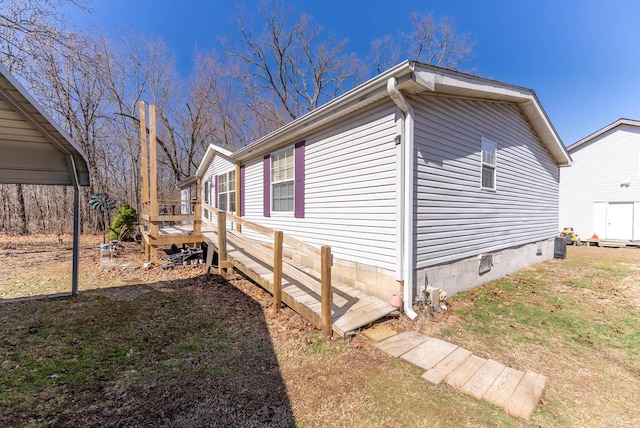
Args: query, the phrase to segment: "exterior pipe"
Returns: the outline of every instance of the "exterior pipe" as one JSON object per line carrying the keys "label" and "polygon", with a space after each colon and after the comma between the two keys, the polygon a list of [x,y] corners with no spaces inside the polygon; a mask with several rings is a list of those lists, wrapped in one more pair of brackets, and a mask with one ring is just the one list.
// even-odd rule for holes
{"label": "exterior pipe", "polygon": [[402,219],[400,226],[403,239],[402,247],[403,257],[404,297],[404,312],[412,320],[417,317],[417,313],[413,310],[414,292],[414,250],[414,234],[413,209],[414,203],[413,199],[414,153],[414,113],[412,108],[397,88],[397,81],[396,77],[390,77],[387,82],[387,91],[390,97],[404,114],[404,125],[402,146],[402,154],[403,188]]}

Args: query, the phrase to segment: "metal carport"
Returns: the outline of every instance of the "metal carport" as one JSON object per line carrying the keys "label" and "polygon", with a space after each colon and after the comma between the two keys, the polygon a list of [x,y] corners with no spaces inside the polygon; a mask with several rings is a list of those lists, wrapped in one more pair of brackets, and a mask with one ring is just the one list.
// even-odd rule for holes
{"label": "metal carport", "polygon": [[86,156],[80,147],[71,140],[70,136],[57,125],[54,121],[6,68],[0,64],[0,183],[13,184],[28,184],[73,186],[74,192],[73,221],[72,296],[78,293],[78,277],[80,218],[80,197],[79,186],[90,186],[89,169]]}

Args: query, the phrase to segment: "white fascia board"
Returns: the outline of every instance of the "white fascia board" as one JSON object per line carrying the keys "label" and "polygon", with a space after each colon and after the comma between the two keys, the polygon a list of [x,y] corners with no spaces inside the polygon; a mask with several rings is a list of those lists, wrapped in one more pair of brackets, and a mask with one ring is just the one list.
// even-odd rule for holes
{"label": "white fascia board", "polygon": [[375,101],[387,96],[386,85],[389,77],[394,76],[399,80],[403,77],[411,75],[410,61],[405,61],[323,105],[242,148],[233,154],[232,159],[239,161],[243,161],[259,155],[267,153],[286,144],[290,144],[307,135],[314,130],[319,128],[334,120],[338,117],[347,114]]}
{"label": "white fascia board", "polygon": [[557,133],[533,91],[532,90],[528,101],[521,102],[520,105],[522,109],[532,125],[534,129],[556,160],[559,166],[570,166],[573,161],[567,149]]}
{"label": "white fascia board", "polygon": [[203,177],[216,154],[220,154],[228,159],[232,158],[233,153],[229,150],[213,144],[210,144],[205,153],[205,154],[196,171],[195,176],[199,178]]}
{"label": "white fascia board", "polygon": [[492,80],[414,62],[405,61],[351,90],[322,106],[291,122],[233,153],[231,160],[239,162],[261,155],[304,138],[314,130],[331,122],[338,116],[342,116],[387,96],[386,85],[389,77],[397,77],[400,87],[404,87],[403,82],[413,81],[418,84],[416,92],[429,91],[433,93],[445,95],[515,103],[520,105],[532,124],[535,130],[554,157],[559,165],[570,165],[571,158],[532,90]]}
{"label": "white fascia board", "polygon": [[567,149],[570,153],[592,140],[609,131],[619,126],[624,125],[640,127],[640,121],[628,119],[621,118],[614,122],[593,133],[573,144],[568,147]]}
{"label": "white fascia board", "polygon": [[448,95],[513,103],[518,103],[544,144],[549,150],[559,165],[564,166],[570,165],[572,161],[568,152],[537,98],[533,90],[461,73],[418,64],[414,64],[414,77],[417,82],[438,94]]}
{"label": "white fascia board", "polygon": [[505,84],[504,83],[467,74],[433,67],[421,64],[413,63],[414,79],[426,88],[436,93],[486,99],[492,99],[509,102],[518,102],[530,95],[530,90],[521,87]]}

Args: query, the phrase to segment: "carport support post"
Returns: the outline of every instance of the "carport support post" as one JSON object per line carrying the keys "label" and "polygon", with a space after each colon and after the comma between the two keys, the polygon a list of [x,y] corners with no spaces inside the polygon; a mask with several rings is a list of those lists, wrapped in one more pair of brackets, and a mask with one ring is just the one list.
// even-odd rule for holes
{"label": "carport support post", "polygon": [[79,259],[79,246],[80,224],[80,194],[77,182],[74,188],[74,199],[73,210],[74,214],[73,221],[73,238],[72,261],[72,296],[76,296],[78,293],[78,281]]}

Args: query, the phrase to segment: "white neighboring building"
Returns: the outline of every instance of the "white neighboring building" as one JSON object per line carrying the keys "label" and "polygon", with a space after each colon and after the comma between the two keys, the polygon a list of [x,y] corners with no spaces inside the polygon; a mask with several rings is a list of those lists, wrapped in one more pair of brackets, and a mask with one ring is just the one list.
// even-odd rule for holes
{"label": "white neighboring building", "polygon": [[386,300],[394,293],[404,292],[405,310],[411,315],[413,298],[426,283],[451,294],[509,274],[528,265],[553,257],[553,240],[557,233],[560,166],[570,165],[571,158],[532,90],[413,62],[404,62],[247,146],[233,152],[211,145],[195,174],[202,181],[202,200],[268,227],[282,231],[314,246],[331,245],[334,260],[331,277]]}
{"label": "white neighboring building", "polygon": [[640,121],[625,119],[620,119],[586,137],[567,148],[574,161],[573,167],[561,170],[560,199],[560,218],[559,229],[571,226],[581,239],[587,239],[596,234],[599,239],[616,240],[640,240]]}

